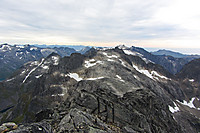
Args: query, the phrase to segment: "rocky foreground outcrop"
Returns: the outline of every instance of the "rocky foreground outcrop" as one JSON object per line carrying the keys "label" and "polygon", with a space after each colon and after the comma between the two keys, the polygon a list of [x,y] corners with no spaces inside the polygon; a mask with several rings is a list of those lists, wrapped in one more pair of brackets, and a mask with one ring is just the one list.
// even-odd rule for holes
{"label": "rocky foreground outcrop", "polygon": [[[199,90],[199,86],[192,84],[185,84],[180,80],[176,80],[176,78],[162,67],[142,58],[132,54],[126,54],[132,51],[124,51],[123,49],[115,48],[116,49],[101,50],[92,49],[84,55],[78,54],[73,54],[68,57],[61,57],[55,53],[37,62],[32,62],[28,63],[17,72],[11,79],[0,84],[2,90],[9,94],[14,93],[16,99],[13,99],[11,95],[7,97],[7,106],[0,100],[0,105],[4,110],[0,115],[1,124],[7,121],[15,121],[18,125],[18,129],[9,132],[15,133],[24,132],[62,133],[67,132],[91,132],[100,133],[109,132],[113,133],[120,132],[139,133],[137,132],[155,133],[159,132],[166,133],[185,133],[192,132],[197,133],[200,131],[199,110],[200,106],[199,95],[195,93]],[[17,83],[17,88],[11,86]]]}
{"label": "rocky foreground outcrop", "polygon": [[13,122],[6,122],[8,123],[3,123],[0,127],[0,133],[8,132],[9,131],[17,129],[19,127]]}

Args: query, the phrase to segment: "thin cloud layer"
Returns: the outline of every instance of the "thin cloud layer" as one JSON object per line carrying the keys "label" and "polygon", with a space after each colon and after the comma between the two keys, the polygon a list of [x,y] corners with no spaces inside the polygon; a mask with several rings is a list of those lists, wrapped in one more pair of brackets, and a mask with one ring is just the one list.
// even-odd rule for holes
{"label": "thin cloud layer", "polygon": [[28,0],[1,0],[0,3],[0,42],[3,43],[7,42],[10,43],[25,43],[68,44],[103,45],[115,45],[118,43],[133,44],[149,47],[165,46],[172,47],[186,47],[190,45],[189,47],[200,47],[199,42],[200,44],[200,10],[198,6],[200,3],[196,0],[149,0],[90,0],[36,0],[32,1]]}

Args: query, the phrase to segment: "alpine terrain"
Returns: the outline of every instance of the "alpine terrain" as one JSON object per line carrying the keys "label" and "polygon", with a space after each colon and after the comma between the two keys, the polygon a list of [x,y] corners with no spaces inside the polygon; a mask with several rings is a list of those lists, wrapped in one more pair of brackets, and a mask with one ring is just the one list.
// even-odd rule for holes
{"label": "alpine terrain", "polygon": [[178,53],[170,51],[164,50],[160,50],[156,52],[153,52],[151,53],[143,49],[143,48],[131,46],[133,47],[129,48],[128,48],[124,46],[121,46],[123,49],[130,50],[133,52],[134,52],[134,54],[139,56],[145,60],[147,59],[153,63],[154,63],[158,64],[162,66],[168,71],[173,74],[175,74],[179,72],[183,67],[183,66],[191,61],[191,60],[200,58],[200,56],[198,55],[185,55]]}
{"label": "alpine terrain", "polygon": [[199,66],[199,60],[195,60],[187,64],[190,61],[171,57],[173,56],[154,55],[141,48],[133,47],[118,46],[114,48],[92,48],[84,54],[77,53],[73,53],[69,56],[63,56],[54,52],[46,57],[42,56],[40,60],[32,61],[25,64],[16,71],[10,78],[0,82],[0,132],[19,133],[65,133],[69,132],[100,133],[195,133],[200,131],[200,92],[199,75],[192,77],[188,73],[188,69],[193,72],[193,67]]}
{"label": "alpine terrain", "polygon": [[41,59],[42,58],[46,57],[53,52],[57,53],[63,57],[64,56],[68,56],[72,54],[72,53],[76,53],[76,52],[84,54],[90,48],[86,47],[85,47],[79,51],[74,50],[76,49],[65,47],[47,47],[41,48],[37,46],[39,45],[33,46],[35,45],[15,45],[4,44],[0,45],[0,81],[3,80],[4,80],[9,77],[12,73],[22,66],[23,66],[23,64],[28,62],[31,61],[37,61]]}

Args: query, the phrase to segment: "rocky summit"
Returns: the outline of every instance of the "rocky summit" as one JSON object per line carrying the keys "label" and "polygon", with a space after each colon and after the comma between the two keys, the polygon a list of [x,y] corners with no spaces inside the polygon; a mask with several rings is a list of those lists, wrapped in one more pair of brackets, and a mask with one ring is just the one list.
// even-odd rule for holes
{"label": "rocky summit", "polygon": [[69,56],[62,57],[55,52],[46,57],[38,61],[28,62],[10,77],[10,79],[0,82],[0,126],[8,122],[13,122],[17,124],[16,128],[8,130],[6,126],[2,127],[2,132],[17,133],[29,133],[33,132],[40,133],[63,133],[72,132],[95,133],[174,133],[198,133],[200,130],[200,89],[199,82],[185,78],[183,79],[173,75],[161,66],[133,51],[133,49],[127,49],[119,47],[109,49],[101,48],[96,49],[92,48],[83,55],[79,53],[74,53]]}

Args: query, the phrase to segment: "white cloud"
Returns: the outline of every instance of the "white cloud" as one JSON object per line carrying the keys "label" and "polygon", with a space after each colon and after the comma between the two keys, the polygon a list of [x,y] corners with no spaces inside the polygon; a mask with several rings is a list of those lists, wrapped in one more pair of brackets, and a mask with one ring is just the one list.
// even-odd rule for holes
{"label": "white cloud", "polygon": [[199,10],[200,1],[198,0],[189,0],[191,1],[185,0],[176,0],[168,6],[165,7],[158,10],[159,11],[155,14],[155,18],[159,21],[164,22],[162,23],[167,23],[176,24],[183,28],[191,30],[200,30],[199,22],[200,20],[200,8]]}
{"label": "white cloud", "polygon": [[199,27],[200,19],[200,14],[199,1],[197,0],[150,0],[92,0],[33,0],[35,1],[27,0],[1,0],[0,9],[0,28],[1,30],[0,35],[1,43],[5,42],[12,43],[40,43],[55,44],[86,43],[105,44],[118,42],[130,44],[134,42],[139,43],[138,45],[149,46],[154,44],[158,45],[159,44],[172,45],[178,47],[182,47],[182,43],[187,44],[191,42],[195,43],[194,47],[200,47],[200,45],[196,45],[200,43],[200,25]]}

